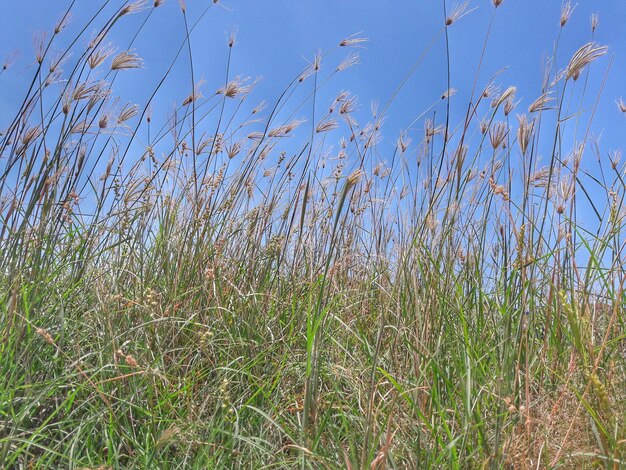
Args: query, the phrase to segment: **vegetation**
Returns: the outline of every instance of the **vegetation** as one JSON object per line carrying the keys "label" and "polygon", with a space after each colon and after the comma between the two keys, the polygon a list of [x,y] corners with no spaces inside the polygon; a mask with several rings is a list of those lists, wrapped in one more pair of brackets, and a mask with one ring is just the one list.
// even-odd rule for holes
{"label": "vegetation", "polygon": [[[597,108],[582,106],[584,96],[601,93],[588,79],[589,69],[605,61],[607,49],[587,38],[562,71],[548,61],[542,94],[527,111],[519,109],[515,88],[469,80],[471,96],[466,115],[456,124],[449,112],[452,88],[413,122],[423,123],[424,132],[402,132],[394,147],[378,144],[389,103],[363,119],[354,96],[342,90],[332,103],[319,102],[319,90],[357,61],[356,50],[366,39],[356,35],[343,40],[335,50],[318,56],[286,86],[280,98],[266,107],[249,105],[255,83],[226,71],[222,88],[203,97],[189,39],[193,27],[184,2],[179,3],[188,36],[174,61],[190,60],[183,101],[166,120],[152,115],[151,103],[123,105],[115,97],[115,80],[143,65],[132,44],[120,51],[109,44],[108,35],[133,15],[144,15],[135,37],[140,36],[163,1],[125,3],[110,18],[101,9],[75,38],[63,36],[73,3],[50,35],[36,40],[33,80],[0,137],[0,375],[0,461],[5,468],[620,468],[626,465],[626,351],[624,246],[624,166],[615,152],[607,163],[590,131]],[[447,12],[436,40],[443,40],[469,10],[466,2]],[[586,171],[580,160],[595,152],[598,167]],[[433,46],[431,42],[409,70],[413,73]],[[237,51],[234,37],[224,47],[229,59]],[[565,28],[572,9],[565,5],[560,27]],[[501,0],[493,0],[493,21],[497,21]],[[51,51],[62,44],[64,53],[51,57]],[[6,62],[0,77],[13,71]],[[157,96],[167,74],[151,94]]]}

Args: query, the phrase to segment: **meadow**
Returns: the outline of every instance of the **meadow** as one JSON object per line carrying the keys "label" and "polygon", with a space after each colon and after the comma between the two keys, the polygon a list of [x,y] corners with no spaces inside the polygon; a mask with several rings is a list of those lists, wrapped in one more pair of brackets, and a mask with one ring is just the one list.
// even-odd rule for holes
{"label": "meadow", "polygon": [[[264,103],[255,93],[256,81],[230,72],[231,56],[238,52],[235,33],[220,46],[227,60],[225,70],[205,72],[225,78],[217,90],[202,85],[191,34],[198,24],[189,13],[211,14],[216,2],[176,5],[187,35],[171,64],[189,62],[177,105],[164,117],[151,105],[172,69],[159,78],[148,102],[127,102],[116,97],[117,82],[147,65],[133,44],[111,44],[109,37],[130,18],[143,18],[133,35],[140,38],[165,2],[137,0],[83,19],[74,37],[66,34],[74,1],[47,34],[36,36],[30,78],[8,121],[0,124],[0,467],[8,469],[234,468],[424,469],[435,468],[626,468],[626,338],[624,250],[625,167],[619,151],[608,153],[594,137],[594,116],[601,113],[626,114],[626,104],[619,99],[610,110],[597,109],[604,82],[590,78],[590,69],[607,70],[610,49],[594,40],[598,17],[591,17],[588,34],[564,65],[548,57],[540,94],[521,106],[515,85],[496,76],[482,83],[477,72],[463,83],[471,97],[460,120],[448,110],[456,92],[447,82],[432,107],[419,112],[411,132],[384,127],[389,109],[433,45],[424,43],[422,56],[411,58],[390,99],[370,107],[349,91],[338,90],[330,102],[323,100],[336,77],[355,67],[368,42],[365,34],[338,38],[335,49],[318,53],[305,68],[286,78],[281,96]],[[434,40],[448,42],[448,30],[471,18],[469,1],[449,6]],[[576,11],[567,2],[555,22],[555,58],[561,32]],[[483,2],[495,22],[508,0]],[[15,71],[9,58],[0,70],[0,82]],[[491,43],[488,31],[478,31],[486,51]]]}

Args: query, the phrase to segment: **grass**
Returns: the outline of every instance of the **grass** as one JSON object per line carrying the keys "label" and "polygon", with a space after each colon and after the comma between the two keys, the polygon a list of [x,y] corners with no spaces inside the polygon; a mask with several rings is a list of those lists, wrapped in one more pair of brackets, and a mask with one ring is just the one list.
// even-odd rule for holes
{"label": "grass", "polygon": [[[364,120],[353,95],[341,91],[332,103],[322,103],[320,90],[358,59],[352,51],[334,67],[337,55],[366,41],[357,35],[343,40],[335,50],[319,54],[267,108],[249,105],[255,82],[230,75],[230,60],[236,49],[234,35],[225,46],[228,60],[223,87],[202,97],[190,35],[196,26],[180,3],[187,38],[146,104],[122,105],[114,97],[117,77],[143,65],[132,44],[115,52],[106,38],[131,15],[143,15],[134,37],[140,37],[163,2],[126,2],[111,14],[104,4],[74,37],[65,37],[64,23],[75,2],[49,36],[37,39],[32,83],[0,138],[0,337],[0,420],[0,460],[4,468],[619,468],[626,466],[626,348],[624,305],[623,233],[624,168],[617,153],[591,171],[580,166],[583,155],[601,151],[590,130],[602,84],[593,89],[588,70],[605,60],[606,47],[585,41],[563,70],[548,65],[542,94],[526,114],[517,107],[515,86],[499,91],[493,80],[480,85],[477,70],[466,115],[456,124],[448,112],[454,89],[418,117],[424,132],[402,132],[392,151],[378,143],[389,106],[438,39],[448,41],[448,31],[469,12],[465,3],[444,14],[441,31],[418,57],[389,102]],[[152,115],[151,106],[176,63],[187,56],[190,68],[182,102],[166,119]],[[560,20],[559,38],[572,12],[566,5]],[[50,51],[62,44],[65,52],[50,61]],[[502,1],[494,1],[493,22]]]}

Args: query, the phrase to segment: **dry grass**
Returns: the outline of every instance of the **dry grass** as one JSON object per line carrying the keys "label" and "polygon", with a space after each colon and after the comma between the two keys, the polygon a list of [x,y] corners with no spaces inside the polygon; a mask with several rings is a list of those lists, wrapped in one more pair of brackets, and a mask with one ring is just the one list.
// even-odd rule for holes
{"label": "dry grass", "polygon": [[[200,23],[188,23],[189,5],[179,2],[187,36],[178,53],[189,53],[189,82],[180,86],[180,104],[164,117],[151,110],[171,70],[158,80],[148,103],[122,103],[116,97],[116,84],[144,64],[133,43],[119,49],[109,43],[111,33],[130,15],[144,16],[135,36],[141,35],[163,2],[137,2],[88,19],[100,28],[94,36],[65,37],[64,21],[36,41],[34,80],[0,138],[0,337],[0,372],[6,379],[0,390],[0,460],[6,468],[597,468],[621,468],[626,459],[626,376],[623,247],[624,166],[616,154],[593,170],[582,164],[585,155],[602,151],[590,133],[597,108],[582,106],[595,91],[583,76],[604,61],[607,47],[586,41],[561,71],[549,65],[541,95],[515,120],[520,100],[514,84],[475,83],[465,117],[452,123],[448,105],[456,91],[446,84],[444,94],[414,120],[391,147],[382,140],[388,108],[434,45],[472,11],[469,1],[455,6],[442,19],[441,31],[414,62],[389,102],[365,112],[354,95],[342,90],[329,104],[321,101],[333,78],[358,62],[358,56],[343,49],[362,46],[367,40],[358,34],[339,41],[336,49],[317,54],[306,69],[296,72],[278,100],[268,106],[255,100],[255,80],[225,72],[225,81],[213,91],[197,79],[189,36]],[[568,3],[554,23],[564,29],[575,10]],[[229,62],[238,49],[233,35],[224,46]],[[63,44],[66,52],[51,59],[49,51]],[[507,2],[494,1],[494,20]],[[212,4],[197,12],[200,18],[211,12]],[[9,59],[0,74],[11,73]],[[569,148],[562,136],[573,136]]]}

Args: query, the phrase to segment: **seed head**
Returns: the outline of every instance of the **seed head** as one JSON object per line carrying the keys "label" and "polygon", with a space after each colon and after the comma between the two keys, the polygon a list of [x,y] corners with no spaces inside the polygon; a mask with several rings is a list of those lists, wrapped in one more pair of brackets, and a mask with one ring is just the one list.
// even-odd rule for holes
{"label": "seed head", "polygon": [[444,100],[452,96],[454,96],[457,92],[458,91],[454,88],[449,88],[442,94],[441,99]]}
{"label": "seed head", "polygon": [[555,100],[550,96],[551,92],[546,92],[539,97],[529,106],[528,111],[531,113],[552,109],[555,109],[548,104]]}
{"label": "seed head", "polygon": [[131,69],[143,67],[143,62],[141,58],[136,54],[129,51],[123,51],[114,58],[111,64],[111,70]]}
{"label": "seed head", "polygon": [[269,131],[268,136],[271,137],[287,137],[289,134],[303,123],[306,121],[303,119],[298,119],[285,124],[280,126]]}
{"label": "seed head", "polygon": [[36,61],[40,64],[42,64],[45,53],[46,47],[45,43],[46,39],[46,33],[37,33],[33,38],[34,47],[35,51],[35,55]]}
{"label": "seed head", "polygon": [[350,67],[359,63],[359,55],[357,52],[353,52],[346,56],[342,62],[337,66],[336,70],[337,72],[342,71]]}
{"label": "seed head", "polygon": [[318,124],[316,128],[316,133],[321,133],[330,131],[335,129],[338,128],[338,123],[336,119],[328,118],[323,118]]}
{"label": "seed head", "polygon": [[404,154],[408,148],[411,142],[411,140],[408,136],[406,131],[403,131],[397,141],[397,146]]}
{"label": "seed head", "polygon": [[599,24],[599,18],[597,13],[593,13],[591,16],[591,26],[592,32],[595,32]]}
{"label": "seed head", "polygon": [[593,42],[589,42],[580,48],[575,52],[566,69],[566,79],[573,78],[575,81],[584,67],[599,57],[605,54],[608,50],[608,46],[601,46]]}
{"label": "seed head", "polygon": [[346,190],[347,190],[356,185],[366,173],[362,169],[357,169],[349,175],[346,181]]}
{"label": "seed head", "polygon": [[146,3],[146,1],[144,0],[137,0],[137,1],[130,3],[128,3],[120,10],[119,17],[129,14],[131,14],[142,10]]}
{"label": "seed head", "polygon": [[626,104],[621,97],[616,101],[616,105],[617,104],[619,110],[623,113],[626,113]]}
{"label": "seed head", "polygon": [[69,11],[68,13],[64,15],[61,19],[56,25],[54,30],[54,34],[56,35],[60,33],[67,25],[69,22],[71,18],[71,14]]}
{"label": "seed head", "polygon": [[469,4],[469,0],[467,0],[462,3],[455,5],[447,18],[446,17],[445,24],[447,26],[449,26],[471,12],[473,10],[468,10]]}
{"label": "seed head", "polygon": [[518,116],[519,126],[517,135],[518,137],[518,143],[523,156],[526,154],[532,135],[535,121],[533,120],[529,123],[527,119],[526,115]]}
{"label": "seed head", "polygon": [[137,115],[139,111],[139,107],[135,104],[131,105],[125,105],[119,114],[118,119],[118,123],[121,124],[127,121]]}
{"label": "seed head", "polygon": [[493,150],[499,147],[503,144],[504,140],[508,133],[508,125],[504,122],[496,122],[494,126],[490,128],[489,133],[490,140]]}
{"label": "seed head", "polygon": [[564,27],[566,23],[567,23],[575,7],[576,6],[572,7],[571,3],[569,0],[564,4],[562,6],[560,20],[560,27]]}
{"label": "seed head", "polygon": [[233,98],[241,94],[246,94],[251,91],[255,83],[245,84],[251,79],[248,77],[242,78],[241,76],[237,76],[223,87],[217,90],[216,94],[222,94],[227,97]]}
{"label": "seed head", "polygon": [[36,332],[49,344],[54,346],[55,344],[54,340],[53,339],[48,330],[40,328],[36,328]]}
{"label": "seed head", "polygon": [[87,60],[89,66],[92,70],[97,67],[103,63],[108,57],[114,53],[114,50],[110,43],[92,52],[89,56]]}
{"label": "seed head", "polygon": [[505,90],[501,95],[493,99],[491,106],[493,108],[497,108],[508,100],[511,99],[511,100],[515,98],[516,90],[516,86],[511,86]]}
{"label": "seed head", "polygon": [[357,35],[361,33],[355,33],[349,37],[342,40],[339,44],[339,46],[344,47],[362,47],[361,45],[369,41],[369,39],[368,38],[358,37],[359,36]]}
{"label": "seed head", "polygon": [[2,65],[2,71],[4,71],[8,69],[14,62],[15,58],[17,55],[17,51],[13,51],[12,53],[8,55]]}

